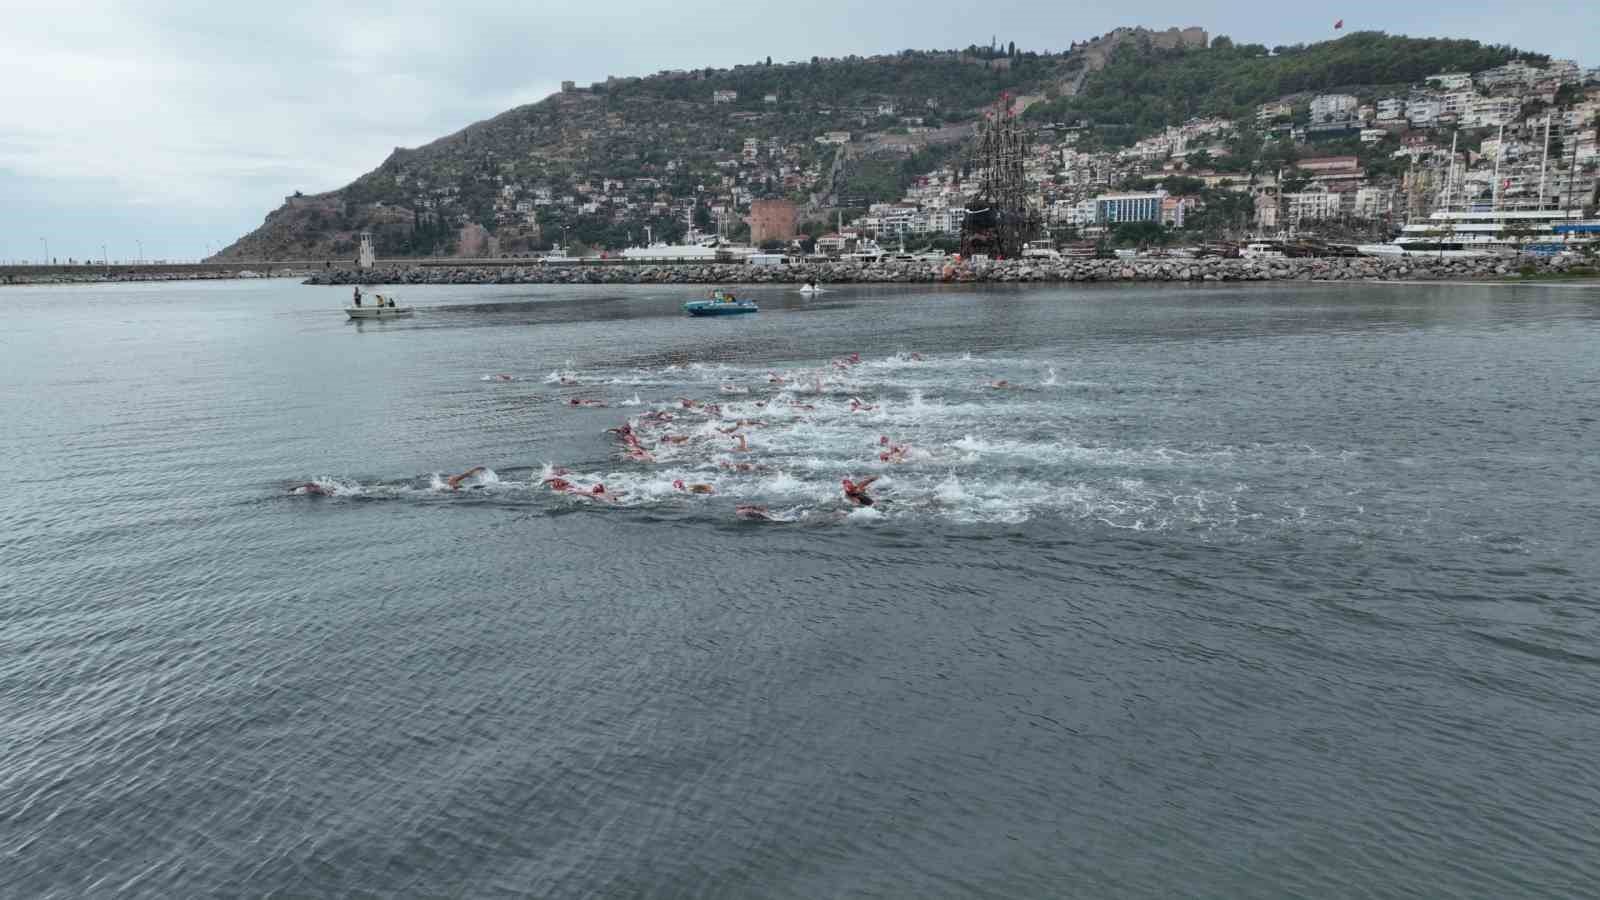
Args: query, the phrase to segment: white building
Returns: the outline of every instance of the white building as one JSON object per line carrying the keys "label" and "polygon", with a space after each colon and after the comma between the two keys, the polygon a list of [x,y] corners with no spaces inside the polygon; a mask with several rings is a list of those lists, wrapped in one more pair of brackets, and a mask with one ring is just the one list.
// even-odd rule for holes
{"label": "white building", "polygon": [[1474,101],[1478,98],[1475,92],[1468,90],[1447,93],[1440,95],[1440,115],[1453,115],[1459,117],[1464,117],[1468,115]]}
{"label": "white building", "polygon": [[1411,125],[1418,127],[1427,127],[1435,124],[1442,111],[1442,105],[1438,99],[1430,97],[1417,97],[1411,99],[1407,106],[1407,118]]}
{"label": "white building", "polygon": [[1326,94],[1315,97],[1311,103],[1311,121],[1316,122],[1323,122],[1347,119],[1353,115],[1359,104],[1358,98],[1352,95],[1336,94]]}
{"label": "white building", "polygon": [[1404,98],[1393,97],[1380,100],[1376,108],[1378,121],[1392,121],[1403,120],[1406,115],[1406,102]]}
{"label": "white building", "polygon": [[1360,140],[1362,143],[1369,144],[1381,142],[1388,134],[1387,130],[1380,128],[1374,128],[1370,129],[1363,129],[1360,133]]}
{"label": "white building", "polygon": [[1268,123],[1280,117],[1291,117],[1293,112],[1291,104],[1281,102],[1263,103],[1257,110],[1256,118],[1259,123]]}
{"label": "white building", "polygon": [[1392,211],[1393,194],[1389,189],[1374,187],[1364,187],[1357,190],[1355,199],[1354,214],[1357,218],[1370,219],[1381,219]]}
{"label": "white building", "polygon": [[1314,189],[1296,193],[1283,194],[1285,220],[1291,223],[1297,223],[1337,218],[1341,210],[1341,201],[1338,194],[1331,193],[1324,189]]}
{"label": "white building", "polygon": [[735,90],[714,90],[713,97],[713,104],[728,104],[735,103],[738,98],[738,92]]}
{"label": "white building", "polygon": [[1503,66],[1476,73],[1475,80],[1478,84],[1492,89],[1499,87],[1528,85],[1544,76],[1544,71],[1536,68],[1519,59],[1510,62]]}
{"label": "white building", "polygon": [[1520,99],[1512,97],[1474,97],[1469,109],[1462,117],[1462,124],[1468,127],[1493,127],[1510,123],[1519,115],[1521,107]]}
{"label": "white building", "polygon": [[817,143],[827,145],[842,145],[850,143],[851,137],[851,133],[847,131],[832,131],[827,132],[815,139]]}
{"label": "white building", "polygon": [[1264,192],[1255,198],[1256,218],[1258,227],[1265,229],[1276,229],[1279,224],[1279,206],[1277,194]]}
{"label": "white building", "polygon": [[1584,72],[1574,60],[1552,60],[1545,72],[1546,77],[1555,79],[1561,84],[1580,84],[1584,79]]}
{"label": "white building", "polygon": [[1112,225],[1129,222],[1159,222],[1161,218],[1162,202],[1167,196],[1167,191],[1159,190],[1153,192],[1104,195],[1095,198],[1096,211],[1095,220],[1097,224]]}
{"label": "white building", "polygon": [[1438,83],[1442,91],[1453,91],[1470,90],[1473,85],[1473,76],[1468,73],[1443,73],[1430,76],[1424,81],[1431,83]]}

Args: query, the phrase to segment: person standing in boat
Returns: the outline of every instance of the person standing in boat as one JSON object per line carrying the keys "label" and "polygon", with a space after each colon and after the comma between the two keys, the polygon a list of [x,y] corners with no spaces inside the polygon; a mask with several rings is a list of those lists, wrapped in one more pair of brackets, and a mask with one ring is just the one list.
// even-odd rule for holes
{"label": "person standing in boat", "polygon": [[356,308],[360,308],[362,305],[362,294],[359,285],[354,287],[353,301]]}

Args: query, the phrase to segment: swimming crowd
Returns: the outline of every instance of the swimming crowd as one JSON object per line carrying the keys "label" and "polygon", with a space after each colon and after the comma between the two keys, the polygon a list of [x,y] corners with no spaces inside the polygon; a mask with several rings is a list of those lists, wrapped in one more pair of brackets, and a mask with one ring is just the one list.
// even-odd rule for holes
{"label": "swimming crowd", "polygon": [[[770,467],[723,456],[751,452],[750,435],[768,425],[763,419],[743,417],[715,402],[677,396],[671,406],[650,410],[607,430],[617,441],[619,458],[646,466],[657,463],[659,454],[694,444],[716,455],[718,468],[731,475],[771,472]],[[564,467],[548,468],[537,484],[553,492],[583,501],[606,504],[615,503],[626,496],[600,482],[581,486]],[[832,376],[846,374],[863,362],[859,352],[830,361],[826,370],[790,374],[768,373],[767,384],[780,388],[797,383],[823,394]],[[871,493],[881,475],[841,479],[842,500],[850,508],[869,508],[888,501]],[[746,402],[756,410],[783,410],[783,415],[802,417],[818,409],[815,403],[804,402],[787,394]],[[880,464],[899,464],[909,460],[913,448],[881,434],[874,447]],[[488,470],[482,465],[438,481],[440,489],[456,492],[475,486],[471,480]],[[695,495],[713,495],[718,492],[714,483],[676,479],[671,482],[674,491]],[[747,519],[785,521],[763,505],[746,504],[735,507],[736,516]],[[337,490],[316,482],[306,482],[290,488],[291,493],[329,497]],[[850,414],[876,412],[878,405],[853,396],[847,401]],[[572,397],[562,404],[574,408],[607,407],[605,400]],[[748,395],[749,387],[723,383],[721,394]],[[548,380],[568,387],[583,383],[567,375],[553,375]],[[1018,387],[1006,381],[990,381],[981,386],[1004,391]],[[515,380],[513,375],[484,376],[484,380],[507,382]],[[919,352],[902,355],[906,362],[923,362],[924,358]]]}

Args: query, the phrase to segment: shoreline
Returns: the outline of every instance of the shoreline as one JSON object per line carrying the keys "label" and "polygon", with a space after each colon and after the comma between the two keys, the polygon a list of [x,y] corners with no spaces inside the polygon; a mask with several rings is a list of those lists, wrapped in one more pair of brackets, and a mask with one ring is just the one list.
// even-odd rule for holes
{"label": "shoreline", "polygon": [[278,280],[286,278],[304,279],[308,273],[303,271],[266,274],[244,274],[240,272],[200,273],[127,273],[93,274],[83,273],[36,275],[0,274],[0,287],[11,286],[36,286],[132,283],[147,283],[242,280],[253,281]]}
{"label": "shoreline", "polygon": [[[1584,268],[1583,261],[1533,258],[1512,261],[1498,258],[1441,259],[1417,256],[1279,259],[1110,259],[1012,260],[956,266],[946,262],[838,262],[769,266],[726,263],[628,266],[476,265],[464,259],[458,266],[385,265],[368,270],[334,269],[314,273],[303,282],[309,285],[636,284],[656,285],[801,284],[811,280],[819,284],[1142,282],[1231,282],[1254,281],[1317,282],[1362,281],[1395,282],[1537,283],[1574,277],[1568,270]],[[1531,265],[1534,273],[1519,280],[1520,270]]]}

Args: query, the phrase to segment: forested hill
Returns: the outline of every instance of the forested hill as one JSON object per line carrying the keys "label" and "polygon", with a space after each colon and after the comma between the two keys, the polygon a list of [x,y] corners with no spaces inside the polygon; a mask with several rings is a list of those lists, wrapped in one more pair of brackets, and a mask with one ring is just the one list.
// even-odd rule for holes
{"label": "forested hill", "polygon": [[[707,228],[716,208],[745,209],[753,198],[790,198],[808,215],[832,218],[825,207],[895,199],[920,167],[938,163],[972,134],[971,125],[1002,92],[1022,97],[1032,122],[1090,121],[1099,140],[1114,147],[1197,115],[1250,116],[1256,103],[1296,92],[1415,82],[1441,71],[1479,71],[1519,54],[1470,41],[1415,39],[1363,32],[1322,44],[1273,48],[1207,39],[1203,31],[1120,29],[1059,52],[1032,52],[1010,44],[773,64],[771,59],[727,69],[675,71],[576,86],[414,149],[397,149],[375,169],[338,191],[292,196],[257,229],[219,254],[222,259],[271,259],[351,256],[359,232],[372,231],[384,256],[529,252],[562,240],[616,248],[644,238],[646,226],[657,239],[678,239],[690,219]],[[820,139],[831,132],[846,132],[843,146]]]}
{"label": "forested hill", "polygon": [[[646,225],[657,238],[676,239],[685,229],[685,209],[704,227],[711,227],[709,208],[740,191],[743,198],[788,198],[803,206],[848,182],[849,167],[832,165],[837,154],[857,161],[884,155],[885,146],[904,163],[935,154],[921,151],[962,140],[982,108],[1003,93],[1045,95],[1083,67],[1082,54],[1029,52],[1003,45],[944,52],[907,51],[892,55],[664,72],[646,77],[616,78],[567,90],[517,108],[415,149],[397,149],[379,167],[338,191],[291,196],[262,226],[218,254],[223,259],[349,256],[360,231],[374,231],[380,255],[416,255],[476,252],[471,239],[487,235],[501,252],[524,252],[560,239],[613,246],[643,238]],[[848,132],[853,142],[847,150],[817,142],[829,131]],[[868,199],[896,199],[906,175]],[[749,140],[760,143],[751,159]]]}
{"label": "forested hill", "polygon": [[1142,39],[1121,42],[1108,65],[1088,79],[1079,94],[1032,107],[1027,114],[1037,121],[1088,120],[1106,146],[1120,146],[1199,115],[1248,119],[1259,104],[1292,94],[1393,86],[1397,91],[1442,72],[1473,72],[1498,66],[1514,58],[1547,63],[1548,57],[1468,40],[1422,39],[1359,31],[1334,41],[1270,48],[1257,44],[1238,44],[1219,36],[1208,49],[1162,48]]}

